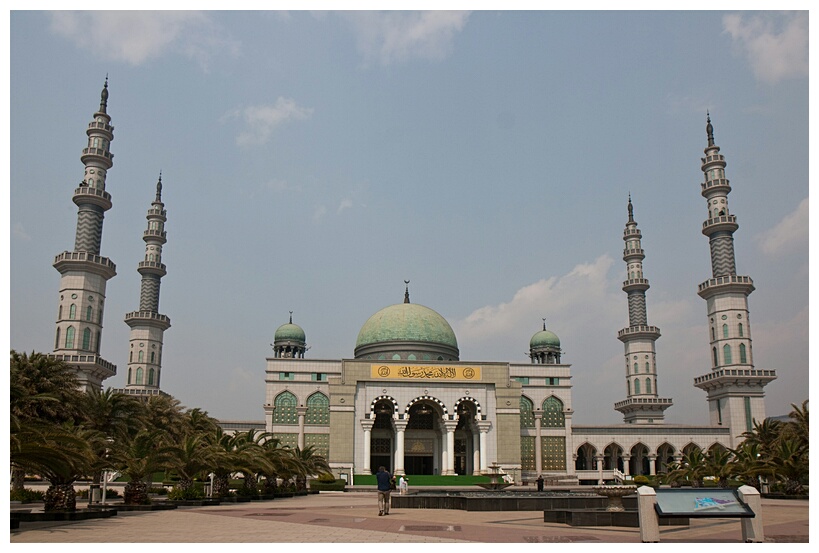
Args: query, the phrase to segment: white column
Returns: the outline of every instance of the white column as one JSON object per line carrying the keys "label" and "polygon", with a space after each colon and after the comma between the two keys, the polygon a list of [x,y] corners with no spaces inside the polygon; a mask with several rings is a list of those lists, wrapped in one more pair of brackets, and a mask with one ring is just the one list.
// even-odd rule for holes
{"label": "white column", "polygon": [[542,458],[541,435],[541,431],[542,417],[543,413],[541,408],[536,408],[533,413],[534,415],[535,429],[536,433],[535,438],[535,471],[537,475],[540,475],[542,471]]}
{"label": "white column", "polygon": [[629,454],[625,454],[621,457],[623,457],[624,473],[625,476],[630,476],[630,463],[631,455]]}
{"label": "white column", "polygon": [[491,427],[491,422],[487,421],[479,421],[477,423],[480,433],[480,471],[483,473],[488,471],[488,432]]}
{"label": "white column", "polygon": [[370,464],[371,460],[371,431],[375,421],[374,419],[361,419],[360,421],[364,434],[364,439],[363,450],[364,454],[363,465],[364,469],[363,470],[364,474],[371,474],[372,472]]}
{"label": "white column", "polygon": [[657,454],[650,454],[649,457],[649,474],[652,475],[656,475],[656,467],[655,463],[657,458]]}
{"label": "white column", "polygon": [[594,459],[597,461],[598,475],[598,485],[603,485],[604,483],[603,473],[603,469],[605,457],[601,454],[597,454]]}
{"label": "white column", "polygon": [[472,429],[472,434],[471,438],[472,442],[473,459],[472,466],[472,475],[480,475],[480,443],[479,432],[477,428],[473,422]]}
{"label": "white column", "polygon": [[305,420],[306,413],[308,408],[303,406],[301,406],[296,408],[298,416],[298,446],[300,450],[303,450],[305,446],[305,438],[304,434]]}
{"label": "white column", "polygon": [[404,464],[404,433],[408,423],[408,420],[392,420],[395,427],[396,435],[396,447],[394,463],[395,467],[394,468],[393,474],[400,475],[405,475]]}
{"label": "white column", "polygon": [[447,460],[447,435],[446,430],[443,424],[443,419],[440,423],[441,439],[441,447],[439,452],[440,464],[440,474],[442,475],[447,474],[448,467]]}
{"label": "white column", "polygon": [[444,426],[446,430],[447,440],[447,470],[446,475],[455,475],[454,466],[454,450],[455,438],[454,433],[458,423],[458,421],[445,421]]}

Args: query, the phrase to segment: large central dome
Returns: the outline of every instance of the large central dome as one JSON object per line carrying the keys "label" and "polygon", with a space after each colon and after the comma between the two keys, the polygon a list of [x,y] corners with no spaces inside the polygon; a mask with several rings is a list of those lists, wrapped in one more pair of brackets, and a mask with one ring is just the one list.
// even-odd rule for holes
{"label": "large central dome", "polygon": [[433,310],[422,305],[405,302],[401,304],[392,305],[382,309],[370,317],[362,327],[357,338],[355,353],[356,358],[387,360],[458,360],[459,352],[455,335],[449,323],[439,314]]}

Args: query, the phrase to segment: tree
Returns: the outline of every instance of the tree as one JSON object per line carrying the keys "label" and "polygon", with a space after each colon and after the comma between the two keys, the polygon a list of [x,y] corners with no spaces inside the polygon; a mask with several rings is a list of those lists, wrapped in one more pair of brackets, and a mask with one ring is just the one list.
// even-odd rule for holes
{"label": "tree", "polygon": [[686,482],[695,487],[702,487],[703,478],[707,475],[705,471],[705,458],[702,452],[699,448],[695,447],[683,452],[681,460],[669,466],[669,471],[666,478],[670,482]]}
{"label": "tree", "polygon": [[45,494],[44,501],[45,512],[58,511],[74,511],[76,507],[76,496],[73,484],[77,479],[89,473],[94,460],[93,448],[99,437],[98,433],[85,430],[68,422],[61,426],[54,425],[43,429],[36,440],[44,455],[38,459],[29,458],[23,464],[24,468],[38,473],[48,480],[50,485]]}
{"label": "tree", "polygon": [[212,470],[214,459],[214,448],[210,445],[203,434],[190,434],[183,437],[180,443],[167,447],[168,458],[166,466],[179,477],[177,488],[181,497],[185,499],[193,499],[199,496],[194,488],[193,481],[204,472]]}
{"label": "tree", "polygon": [[142,429],[133,436],[116,442],[110,453],[110,460],[114,468],[129,478],[124,490],[124,503],[130,505],[149,504],[147,479],[155,472],[162,469],[170,462],[172,453],[171,449],[164,441],[164,433],[157,430]]}
{"label": "tree", "polygon": [[303,449],[296,448],[292,451],[294,456],[299,462],[300,469],[296,475],[296,486],[297,490],[302,490],[306,489],[306,482],[308,477],[331,472],[330,467],[325,458],[316,453],[314,446],[308,446]]}

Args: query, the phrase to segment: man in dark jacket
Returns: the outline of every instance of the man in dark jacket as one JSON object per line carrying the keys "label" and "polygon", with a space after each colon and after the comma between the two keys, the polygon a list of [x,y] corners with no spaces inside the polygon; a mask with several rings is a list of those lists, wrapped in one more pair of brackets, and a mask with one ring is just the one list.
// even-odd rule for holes
{"label": "man in dark jacket", "polygon": [[380,466],[376,475],[378,495],[379,516],[389,515],[391,485],[390,487],[391,476],[384,466]]}

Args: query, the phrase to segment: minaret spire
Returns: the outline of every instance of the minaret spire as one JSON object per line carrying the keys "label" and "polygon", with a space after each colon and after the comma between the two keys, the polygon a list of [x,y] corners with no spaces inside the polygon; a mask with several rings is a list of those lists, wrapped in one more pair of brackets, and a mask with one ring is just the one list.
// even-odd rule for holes
{"label": "minaret spire", "polygon": [[101,389],[103,380],[116,374],[116,366],[100,357],[101,335],[107,281],[116,276],[116,266],[111,260],[100,255],[104,215],[112,206],[111,196],[106,190],[107,171],[113,166],[113,155],[109,150],[114,128],[106,111],[108,95],[107,78],[101,96],[100,108],[86,128],[87,146],[82,150],[81,161],[85,167],[82,181],[74,191],[72,199],[78,208],[74,252],[66,251],[57,256],[53,265],[61,275],[54,357],[65,361],[75,368],[81,387],[86,390]]}
{"label": "minaret spire", "polygon": [[143,233],[143,239],[146,245],[144,258],[138,265],[138,271],[142,277],[140,289],[140,299],[139,310],[126,314],[125,321],[131,329],[127,382],[126,387],[129,394],[154,395],[161,393],[160,388],[161,366],[164,332],[171,326],[169,317],[158,313],[161,279],[166,273],[166,267],[162,262],[162,248],[166,241],[166,232],[163,227],[167,219],[167,213],[161,198],[162,182],[161,171],[156,187],[156,197],[147,213],[147,228]]}
{"label": "minaret spire", "polygon": [[731,426],[731,447],[736,447],[743,432],[752,430],[754,421],[765,420],[764,386],[776,378],[776,370],[759,370],[754,368],[748,304],[748,297],[755,289],[750,277],[737,275],[733,238],[733,234],[738,228],[737,217],[730,213],[728,201],[731,186],[725,175],[726,162],[714,140],[712,123],[708,112],[706,131],[708,140],[701,166],[705,179],[701,186],[701,195],[706,199],[707,215],[701,231],[709,240],[712,270],[712,278],[699,285],[697,294],[707,301],[710,347],[711,373],[695,378],[695,386],[707,392],[711,424]]}
{"label": "minaret spire", "polygon": [[642,261],[646,257],[641,246],[641,234],[633,215],[633,206],[629,192],[628,211],[628,221],[625,228],[623,238],[625,245],[623,257],[627,268],[627,279],[623,284],[623,291],[627,293],[629,314],[629,326],[619,331],[618,339],[624,343],[627,387],[627,399],[616,403],[614,408],[624,414],[625,423],[661,423],[664,419],[664,411],[672,405],[671,398],[660,398],[658,394],[658,377],[655,348],[655,342],[660,336],[660,328],[648,325],[645,292],[650,288],[648,279],[644,278]]}

